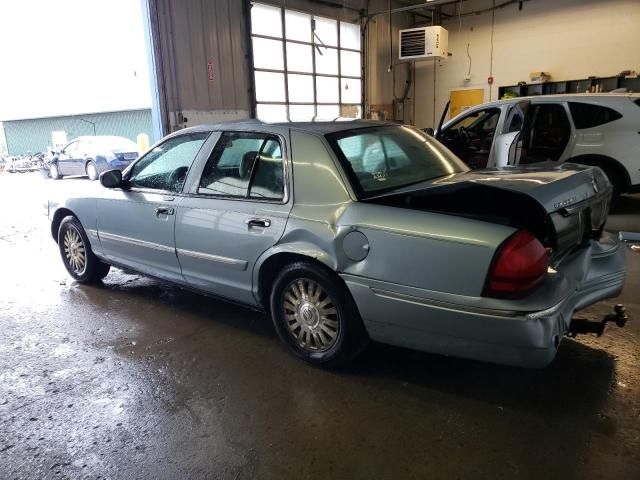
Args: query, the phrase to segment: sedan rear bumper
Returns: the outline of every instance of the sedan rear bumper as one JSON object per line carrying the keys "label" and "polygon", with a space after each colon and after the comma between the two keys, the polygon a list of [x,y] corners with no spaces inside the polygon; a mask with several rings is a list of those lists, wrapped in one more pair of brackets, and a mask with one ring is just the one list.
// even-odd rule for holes
{"label": "sedan rear bumper", "polygon": [[551,303],[542,308],[531,309],[527,300],[512,301],[508,308],[486,308],[484,300],[473,297],[462,297],[454,303],[435,298],[439,293],[347,275],[343,277],[356,302],[370,337],[374,340],[408,348],[496,363],[533,368],[545,366],[551,362],[564,335],[569,331],[574,312],[604,299],[617,296],[623,288],[625,274],[624,247],[615,237],[607,236],[603,242],[591,242],[590,246],[577,253],[557,267],[555,290],[556,296],[548,296]]}

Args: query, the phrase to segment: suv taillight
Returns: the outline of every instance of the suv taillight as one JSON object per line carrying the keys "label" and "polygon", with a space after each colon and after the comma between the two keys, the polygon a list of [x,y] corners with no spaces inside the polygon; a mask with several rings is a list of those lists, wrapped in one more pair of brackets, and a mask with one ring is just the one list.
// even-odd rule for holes
{"label": "suv taillight", "polygon": [[488,274],[483,294],[484,296],[506,298],[517,298],[523,296],[542,281],[548,269],[548,255],[544,247],[538,239],[525,230],[520,230],[507,239],[499,248],[494,258]]}

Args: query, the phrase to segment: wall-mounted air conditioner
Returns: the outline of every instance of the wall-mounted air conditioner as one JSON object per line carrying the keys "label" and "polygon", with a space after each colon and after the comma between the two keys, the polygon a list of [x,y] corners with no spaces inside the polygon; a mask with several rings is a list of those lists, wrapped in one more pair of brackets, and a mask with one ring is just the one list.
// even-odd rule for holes
{"label": "wall-mounted air conditioner", "polygon": [[448,53],[448,31],[440,26],[423,27],[399,30],[399,60],[415,60],[437,58],[447,57]]}

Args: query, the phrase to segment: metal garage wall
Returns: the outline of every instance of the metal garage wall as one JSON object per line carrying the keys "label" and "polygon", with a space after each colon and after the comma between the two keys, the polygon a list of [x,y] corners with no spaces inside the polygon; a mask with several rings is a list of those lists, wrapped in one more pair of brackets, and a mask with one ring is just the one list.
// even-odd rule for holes
{"label": "metal garage wall", "polygon": [[[253,101],[250,52],[248,46],[249,28],[248,15],[250,2],[246,0],[148,0],[158,83],[158,93],[164,133],[197,124],[247,118],[253,115]],[[267,0],[262,2],[354,22],[359,18],[360,12],[367,4],[367,0],[346,0],[329,2],[305,0]],[[213,70],[212,80],[208,67],[209,61]]]}
{"label": "metal garage wall", "polygon": [[149,0],[152,32],[164,133],[195,124],[245,118],[251,114],[250,73],[246,36],[247,24],[244,2],[237,0]]}
{"label": "metal garage wall", "polygon": [[96,135],[113,135],[122,136],[135,141],[138,134],[145,133],[150,136],[152,131],[151,118],[151,110],[147,109],[124,111],[42,118],[4,121],[3,125],[9,155],[19,155],[26,154],[29,150],[33,153],[46,150],[52,144],[51,131],[65,131],[69,141],[78,136],[85,135],[94,135],[93,126],[90,122],[95,123]]}

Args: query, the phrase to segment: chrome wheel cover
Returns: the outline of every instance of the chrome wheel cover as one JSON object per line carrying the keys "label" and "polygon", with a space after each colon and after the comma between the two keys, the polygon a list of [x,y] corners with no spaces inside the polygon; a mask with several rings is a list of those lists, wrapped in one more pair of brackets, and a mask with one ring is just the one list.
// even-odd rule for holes
{"label": "chrome wheel cover", "polygon": [[310,279],[297,279],[288,285],[284,292],[283,299],[283,307],[289,333],[298,347],[310,352],[321,352],[330,349],[336,342],[340,327],[337,310],[332,299],[318,283]]}
{"label": "chrome wheel cover", "polygon": [[68,264],[75,274],[81,275],[85,272],[87,261],[86,248],[81,236],[75,228],[71,227],[65,231],[63,242],[64,254]]}

